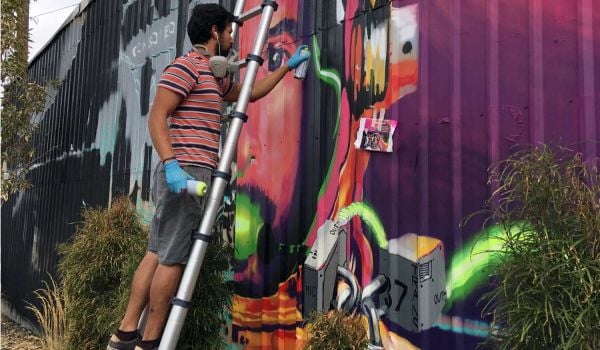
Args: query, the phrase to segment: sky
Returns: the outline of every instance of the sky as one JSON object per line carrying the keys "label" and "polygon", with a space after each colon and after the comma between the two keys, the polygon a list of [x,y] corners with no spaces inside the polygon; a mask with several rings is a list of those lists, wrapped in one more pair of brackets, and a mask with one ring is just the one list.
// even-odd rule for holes
{"label": "sky", "polygon": [[82,0],[30,0],[30,18],[29,22],[30,30],[30,35],[29,60],[50,40],[81,1]]}

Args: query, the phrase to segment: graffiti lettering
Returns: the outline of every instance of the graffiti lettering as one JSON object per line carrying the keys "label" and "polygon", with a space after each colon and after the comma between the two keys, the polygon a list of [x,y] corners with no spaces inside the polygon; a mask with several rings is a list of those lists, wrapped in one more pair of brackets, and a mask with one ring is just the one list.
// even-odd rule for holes
{"label": "graffiti lettering", "polygon": [[412,306],[412,319],[415,329],[417,329],[419,328],[418,321],[419,316],[418,311],[418,304],[413,303]]}
{"label": "graffiti lettering", "polygon": [[386,293],[388,294],[385,294],[384,298],[384,302],[386,306],[387,307],[389,308],[392,304],[392,298],[390,294],[391,293]]}
{"label": "graffiti lettering", "polygon": [[441,292],[434,295],[434,303],[437,304],[441,303],[445,303],[446,299],[446,291],[441,291]]}
{"label": "graffiti lettering", "polygon": [[132,49],[132,57],[137,57],[138,55],[142,55],[145,51],[150,49],[160,44],[159,38],[162,31],[162,41],[166,41],[171,36],[175,34],[175,22],[171,21],[162,28],[162,30],[156,31],[148,34],[148,39],[138,42]]}
{"label": "graffiti lettering", "polygon": [[329,234],[332,235],[336,235],[338,233],[339,229],[338,223],[337,221],[335,222],[334,223],[329,231]]}
{"label": "graffiti lettering", "polygon": [[412,304],[412,319],[415,329],[419,329],[419,322],[418,299],[418,265],[416,264],[412,264],[413,269],[412,280],[413,293]]}
{"label": "graffiti lettering", "polygon": [[399,286],[401,289],[401,294],[398,300],[398,302],[395,308],[395,311],[400,311],[400,308],[403,301],[406,295],[408,290],[407,285],[399,280],[395,279],[394,282],[394,284]]}
{"label": "graffiti lettering", "polygon": [[175,33],[175,28],[176,30],[175,23],[173,22],[169,22],[168,24],[164,26],[164,35],[163,39],[167,39],[170,35]]}
{"label": "graffiti lettering", "polygon": [[288,251],[286,252],[291,253],[300,252],[300,251],[303,246],[302,244],[288,245],[281,243],[280,242],[278,250],[281,252],[284,251]]}
{"label": "graffiti lettering", "polygon": [[418,275],[418,265],[416,264],[412,264],[413,269],[412,280],[412,288],[413,286],[414,290],[418,290],[418,280],[419,282]]}

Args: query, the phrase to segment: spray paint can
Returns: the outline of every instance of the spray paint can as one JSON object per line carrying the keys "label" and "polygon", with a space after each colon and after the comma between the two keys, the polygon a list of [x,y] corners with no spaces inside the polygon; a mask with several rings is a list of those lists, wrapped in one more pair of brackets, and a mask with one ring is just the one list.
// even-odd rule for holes
{"label": "spray paint can", "polygon": [[[303,80],[305,79],[308,69],[310,58],[301,63],[295,70],[294,78],[298,79]],[[301,54],[304,55],[310,55],[310,51],[307,46],[306,48],[302,49]]]}
{"label": "spray paint can", "polygon": [[187,193],[199,196],[204,196],[207,192],[208,187],[206,183],[202,181],[188,180],[187,181]]}

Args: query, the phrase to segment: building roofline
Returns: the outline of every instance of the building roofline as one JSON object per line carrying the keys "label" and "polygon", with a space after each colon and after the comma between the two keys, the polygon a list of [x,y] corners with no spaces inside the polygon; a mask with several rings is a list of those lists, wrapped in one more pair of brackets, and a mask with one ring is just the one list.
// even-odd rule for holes
{"label": "building roofline", "polygon": [[59,28],[51,37],[38,51],[35,55],[33,55],[29,61],[28,65],[32,65],[35,61],[45,50],[54,40],[62,31],[65,27],[69,24],[89,6],[89,5],[96,0],[81,0],[81,2],[73,9],[72,13],[68,16],[64,22]]}

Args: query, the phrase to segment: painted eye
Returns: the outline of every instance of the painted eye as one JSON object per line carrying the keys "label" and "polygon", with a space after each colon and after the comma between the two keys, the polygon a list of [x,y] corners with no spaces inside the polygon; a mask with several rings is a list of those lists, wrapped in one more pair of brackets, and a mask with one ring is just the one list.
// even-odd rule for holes
{"label": "painted eye", "polygon": [[404,54],[408,54],[412,51],[413,47],[411,42],[409,41],[408,41],[403,45],[402,50],[402,51]]}
{"label": "painted eye", "polygon": [[269,71],[273,71],[280,67],[282,64],[285,53],[284,49],[280,47],[278,48],[277,48],[271,44],[269,44],[267,49],[268,51],[268,67]]}

